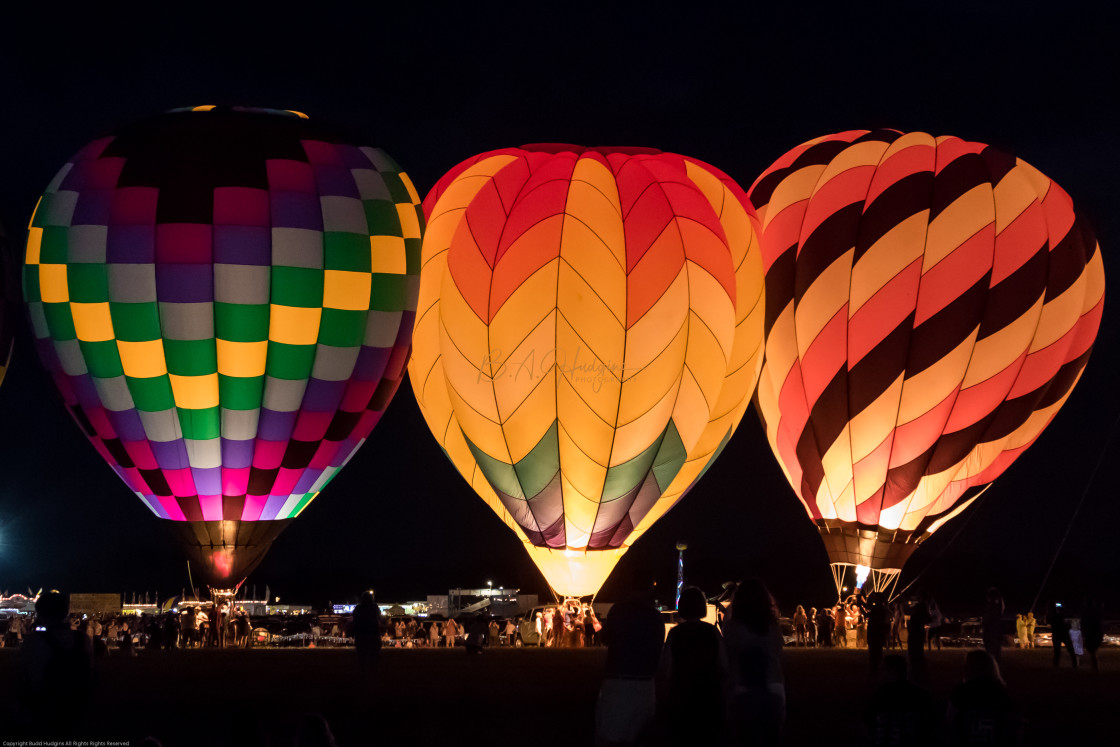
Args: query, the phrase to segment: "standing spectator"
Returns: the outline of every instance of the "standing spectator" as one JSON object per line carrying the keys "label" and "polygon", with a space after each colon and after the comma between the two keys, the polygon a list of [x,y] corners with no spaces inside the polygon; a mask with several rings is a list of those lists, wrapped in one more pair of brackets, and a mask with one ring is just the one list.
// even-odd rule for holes
{"label": "standing spectator", "polygon": [[517,627],[514,623],[512,618],[507,618],[504,629],[505,639],[505,645],[511,647],[514,645]]}
{"label": "standing spectator", "polygon": [[906,630],[908,634],[907,647],[911,671],[916,682],[924,683],[927,675],[926,663],[924,655],[926,632],[926,626],[930,619],[928,603],[922,594],[910,604]]}
{"label": "standing spectator", "polygon": [[429,641],[429,646],[434,648],[439,646],[440,634],[440,622],[432,620],[428,631]]}
{"label": "standing spectator", "polygon": [[537,635],[538,647],[541,647],[547,645],[547,628],[545,625],[542,612],[538,611],[535,616],[534,623],[535,631]]}
{"label": "standing spectator", "polygon": [[456,638],[459,632],[459,626],[455,619],[453,618],[446,621],[443,626],[443,632],[446,643],[446,647],[450,648],[454,648]]}
{"label": "standing spectator", "polygon": [[172,612],[167,612],[164,622],[164,627],[163,644],[165,649],[173,649],[178,648],[181,631],[181,619],[178,613]]}
{"label": "standing spectator", "polygon": [[498,646],[500,642],[500,629],[499,624],[496,618],[491,618],[489,624],[488,628],[487,647],[493,647]]}
{"label": "standing spectator", "polygon": [[795,646],[804,647],[807,643],[807,623],[808,619],[803,606],[799,604],[796,606],[792,621],[795,637]]}
{"label": "standing spectator", "polygon": [[845,613],[844,604],[838,601],[834,608],[833,619],[833,638],[834,644],[846,648],[847,644]]}
{"label": "standing spectator", "polygon": [[1070,626],[1061,603],[1052,602],[1049,606],[1046,620],[1052,629],[1053,663],[1054,667],[1060,666],[1061,649],[1064,645],[1068,651],[1073,669],[1078,668],[1078,659],[1073,647],[1070,631]]}
{"label": "standing spectator", "polygon": [[660,614],[652,602],[652,594],[648,592],[635,595],[612,608],[600,635],[607,648],[605,675],[599,694],[595,718],[596,744],[610,747],[643,744],[652,723],[656,704],[654,676],[657,671],[665,633]]}
{"label": "standing spectator", "polygon": [[724,634],[730,666],[730,694],[728,710],[729,734],[734,745],[775,745],[779,742],[785,715],[785,692],[781,658],[782,641],[775,604],[766,586],[758,579],[748,579],[740,584],[732,601],[730,622],[725,626]]}
{"label": "standing spectator", "polygon": [[1027,647],[1026,618],[1024,614],[1020,613],[1016,615],[1016,635],[1018,644],[1020,649],[1026,649]]}
{"label": "standing spectator", "polygon": [[817,638],[817,645],[823,647],[832,647],[832,633],[833,617],[828,608],[823,608],[818,611],[816,620]]}
{"label": "standing spectator", "polygon": [[584,645],[589,647],[597,644],[597,636],[598,630],[601,626],[598,621],[591,605],[588,605],[584,614]]}
{"label": "standing spectator", "polygon": [[669,631],[662,653],[659,683],[671,744],[686,746],[717,743],[724,720],[724,708],[729,667],[723,640],[715,626],[702,620],[706,609],[706,600],[702,591],[695,587],[685,587],[681,592],[678,614],[683,621]]}
{"label": "standing spectator", "polygon": [[990,654],[982,650],[974,650],[966,653],[964,682],[953,689],[946,718],[950,745],[1014,745],[1018,738],[1018,720],[1013,711],[1011,701],[999,671],[999,665]]}
{"label": "standing spectator", "polygon": [[1035,634],[1037,622],[1032,610],[1027,613],[1025,622],[1028,648],[1033,649],[1035,648]]}
{"label": "standing spectator", "polygon": [[1081,628],[1084,650],[1090,661],[1093,672],[1098,672],[1097,650],[1103,642],[1103,615],[1101,606],[1093,597],[1088,597],[1085,602],[1081,618]]}
{"label": "standing spectator", "polygon": [[479,614],[465,627],[467,631],[466,643],[466,652],[469,654],[481,654],[486,643],[488,631],[488,627],[484,614]]}
{"label": "standing spectator", "polygon": [[871,671],[873,677],[877,677],[884,650],[889,634],[890,619],[886,600],[880,592],[873,592],[869,599],[869,608],[867,618],[867,641]]}
{"label": "standing spectator", "polygon": [[817,643],[817,631],[816,626],[817,610],[814,606],[809,611],[807,617],[807,623],[808,645],[811,647],[816,647]]}
{"label": "standing spectator", "polygon": [[894,654],[885,657],[883,661],[884,675],[880,684],[873,693],[865,717],[868,738],[866,743],[871,747],[924,747],[935,743],[938,716],[931,696],[924,690],[908,681],[906,660],[902,655]]}
{"label": "standing spectator", "polygon": [[1002,618],[1005,607],[1001,594],[994,586],[987,590],[985,605],[982,620],[982,636],[984,648],[998,664],[1001,658],[1002,638]]}
{"label": "standing spectator", "polygon": [[29,633],[20,651],[22,681],[14,687],[15,694],[24,699],[22,713],[27,719],[26,727],[36,738],[72,735],[83,717],[89,702],[92,681],[91,652],[87,646],[86,636],[70,628],[68,617],[68,599],[54,590],[40,596],[36,603],[36,621],[44,630]]}
{"label": "standing spectator", "polygon": [[944,617],[935,599],[931,597],[929,601],[930,620],[929,627],[927,645],[927,650],[932,651],[935,645],[937,650],[941,650],[941,637],[942,627],[944,623]]}
{"label": "standing spectator", "polygon": [[905,617],[901,600],[896,600],[890,604],[891,628],[888,643],[888,649],[902,649],[901,632],[904,626]]}
{"label": "standing spectator", "polygon": [[375,591],[371,589],[362,593],[359,602],[354,609],[350,632],[355,642],[355,648],[358,655],[359,665],[364,671],[375,672],[379,661],[380,651],[382,642],[380,637],[381,617],[380,610],[375,601]]}
{"label": "standing spectator", "polygon": [[554,645],[553,638],[553,631],[554,621],[556,617],[555,611],[551,608],[547,608],[544,612],[543,620],[544,630],[544,644],[546,647]]}

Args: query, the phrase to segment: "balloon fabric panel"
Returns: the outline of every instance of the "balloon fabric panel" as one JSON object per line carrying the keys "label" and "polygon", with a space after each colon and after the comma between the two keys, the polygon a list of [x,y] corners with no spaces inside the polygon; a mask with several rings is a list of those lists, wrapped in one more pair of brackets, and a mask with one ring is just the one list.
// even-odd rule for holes
{"label": "balloon fabric panel", "polygon": [[887,533],[896,542],[920,541],[1003,471],[1035,439],[1067,397],[1086,362],[1100,320],[1104,286],[1100,249],[1063,190],[1028,164],[982,144],[918,133],[851,131],[810,141],[782,157],[748,191],[759,218],[766,277],[767,354],[756,400],[774,452],[811,517],[823,527],[846,525]]}
{"label": "balloon fabric panel", "polygon": [[[594,593],[626,546],[694,482],[740,420],[760,367],[762,294],[760,259],[742,189],[715,168],[672,154],[563,146],[528,146],[481,155],[459,165],[438,182],[424,203],[429,217],[411,379],[427,422],[456,466],[485,500],[521,537],[555,589],[564,593]],[[605,561],[596,571],[572,570],[599,552]]]}
{"label": "balloon fabric panel", "polygon": [[90,143],[62,168],[40,199],[29,228],[24,285],[37,346],[78,424],[104,458],[157,516],[182,521],[283,520],[298,514],[365,440],[399,384],[406,361],[414,308],[423,216],[415,190],[399,167],[380,150],[352,145],[349,139],[296,113],[204,107],[165,114]]}

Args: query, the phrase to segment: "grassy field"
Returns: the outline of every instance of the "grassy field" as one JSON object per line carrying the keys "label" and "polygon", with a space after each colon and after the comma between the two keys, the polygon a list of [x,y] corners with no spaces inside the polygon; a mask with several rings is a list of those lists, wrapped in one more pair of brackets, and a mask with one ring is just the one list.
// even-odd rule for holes
{"label": "grassy field", "polygon": [[[595,700],[604,665],[604,650],[493,649],[480,656],[467,656],[463,650],[387,650],[373,682],[360,676],[352,650],[288,649],[281,650],[140,652],[135,658],[113,657],[98,663],[96,702],[80,739],[131,741],[153,734],[167,747],[230,744],[245,747],[290,745],[302,714],[315,711],[325,716],[343,747],[368,744],[449,745],[465,741],[499,745],[529,743],[590,745]],[[1004,652],[1003,672],[1015,701],[1028,719],[1027,744],[1120,745],[1120,651],[1108,651],[1102,658],[1102,672],[1052,668],[1050,649]],[[871,687],[865,651],[787,649],[784,655],[788,697],[786,744],[859,744],[859,717]],[[930,655],[930,691],[943,702],[962,674],[963,650],[943,650]],[[12,650],[0,650],[0,681],[7,687],[16,680],[17,660]]]}

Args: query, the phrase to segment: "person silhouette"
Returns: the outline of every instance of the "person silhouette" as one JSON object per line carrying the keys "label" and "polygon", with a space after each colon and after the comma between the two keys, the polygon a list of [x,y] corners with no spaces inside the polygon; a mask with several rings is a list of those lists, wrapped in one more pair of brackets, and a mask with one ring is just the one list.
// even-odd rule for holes
{"label": "person silhouette", "polygon": [[382,644],[380,633],[381,621],[380,608],[375,603],[375,590],[369,589],[361,594],[359,602],[354,608],[351,626],[351,634],[354,639],[360,667],[367,672],[375,672],[378,663]]}
{"label": "person silhouette", "polygon": [[26,720],[22,726],[37,737],[72,735],[83,719],[90,700],[92,685],[92,653],[86,635],[70,628],[68,599],[55,589],[40,596],[36,602],[36,630],[26,637],[20,652],[22,683],[14,691],[23,698],[22,713]]}
{"label": "person silhouette", "polygon": [[682,621],[669,630],[662,653],[659,675],[659,689],[663,694],[660,699],[668,729],[669,743],[675,745],[718,744],[724,718],[726,691],[729,666],[723,639],[714,625],[703,620],[707,607],[706,597],[698,587],[686,587],[681,591],[678,614]]}
{"label": "person silhouette", "polygon": [[[656,701],[654,677],[657,671],[665,634],[660,614],[653,602],[652,587],[613,606],[604,622],[600,637],[607,647],[606,670],[599,694],[595,716],[595,744],[603,747],[641,744],[648,734],[655,715]],[[554,625],[563,619],[557,615]]]}
{"label": "person silhouette", "polygon": [[880,683],[873,693],[863,721],[867,730],[867,744],[872,747],[896,747],[933,745],[938,717],[932,698],[927,691],[907,680],[907,660],[899,654],[890,654],[883,659]]}
{"label": "person silhouette", "polygon": [[785,717],[785,690],[781,656],[782,641],[775,602],[767,587],[759,579],[747,579],[739,585],[732,600],[730,620],[723,628],[730,667],[730,693],[728,709],[728,727],[732,745],[775,745],[779,744]]}

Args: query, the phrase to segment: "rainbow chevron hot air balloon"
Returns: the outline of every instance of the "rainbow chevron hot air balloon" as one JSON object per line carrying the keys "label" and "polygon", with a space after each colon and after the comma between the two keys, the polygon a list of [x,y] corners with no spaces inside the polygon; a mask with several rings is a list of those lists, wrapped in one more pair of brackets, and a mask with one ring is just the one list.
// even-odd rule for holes
{"label": "rainbow chevron hot air balloon", "polygon": [[695,159],[651,150],[540,145],[489,152],[463,162],[444,176],[423,202],[428,220],[410,379],[429,427],[460,473],[516,533],[557,594],[580,596],[596,592],[627,547],[694,484],[730,437],[747,407],[761,362],[762,277],[752,218],[741,189],[726,175]]}
{"label": "rainbow chevron hot air balloon", "polygon": [[236,584],[255,567],[276,535],[319,493],[368,436],[398,387],[406,364],[416,299],[423,214],[410,180],[387,155],[296,112],[198,106],[147,120],[90,143],[59,171],[38,204],[29,230],[23,283],[39,352],[77,422],[101,455],[153,513],[180,529],[195,562],[194,577],[223,588]]}
{"label": "rainbow chevron hot air balloon", "polygon": [[873,569],[880,588],[896,574],[916,545],[965,508],[1035,440],[1068,397],[1086,365],[1103,309],[1104,279],[1100,249],[1063,189],[1028,164],[983,144],[948,137],[880,130],[843,132],[807,142],[784,155],[759,177],[748,193],[758,215],[766,276],[766,353],[756,401],[773,451],[824,539],[839,584],[845,563]]}

